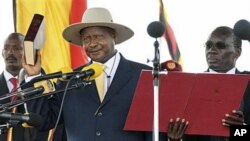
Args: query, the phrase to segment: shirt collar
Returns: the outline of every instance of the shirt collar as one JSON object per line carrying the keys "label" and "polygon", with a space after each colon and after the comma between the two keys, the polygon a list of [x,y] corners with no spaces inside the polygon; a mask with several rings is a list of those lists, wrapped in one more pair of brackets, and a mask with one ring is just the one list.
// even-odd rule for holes
{"label": "shirt collar", "polygon": [[[104,71],[107,76],[111,76],[111,78],[113,77],[118,67],[121,57],[120,53],[117,51],[116,54],[107,61],[104,63],[105,67]],[[93,61],[91,62],[95,63],[97,62]]]}
{"label": "shirt collar", "polygon": [[115,73],[113,72],[116,72],[116,70],[120,61],[120,55],[117,51],[117,53],[105,63],[106,68],[105,69],[105,73],[106,71],[107,75],[111,75]]}
{"label": "shirt collar", "polygon": [[4,76],[7,82],[8,80],[9,82],[9,79],[14,77],[17,78],[19,77],[15,76],[14,76],[11,74],[6,70],[4,70]]}
{"label": "shirt collar", "polygon": [[[225,73],[227,74],[235,74],[236,72],[236,68],[235,67],[230,70]],[[218,72],[217,72],[209,68],[209,72],[212,73],[220,73]]]}

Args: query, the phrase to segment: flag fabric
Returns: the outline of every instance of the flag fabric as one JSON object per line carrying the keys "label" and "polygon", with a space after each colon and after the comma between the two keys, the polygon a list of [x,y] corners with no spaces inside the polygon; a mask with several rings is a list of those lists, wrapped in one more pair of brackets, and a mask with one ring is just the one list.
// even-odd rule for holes
{"label": "flag fabric", "polygon": [[[67,41],[63,39],[62,33],[65,27],[66,27],[72,23],[79,22],[81,21],[81,17],[87,6],[87,0],[13,0],[13,9],[15,31],[21,33],[25,35],[27,31],[33,16],[36,13],[44,15],[45,21],[45,40],[44,45],[40,51],[41,55],[41,59],[42,67],[46,73],[51,73],[59,71],[63,68],[74,68],[78,67],[87,63],[87,57],[84,48],[77,46],[71,46]],[[53,136],[53,130],[51,130],[47,141],[51,141]]]}
{"label": "flag fabric", "polygon": [[[71,66],[72,68],[76,68],[88,62],[88,59],[85,51],[83,47],[81,47],[71,44],[70,50],[71,56]],[[79,22],[81,21],[82,15],[86,9],[87,7],[87,1],[85,0],[72,0],[71,12],[70,17],[70,24],[74,23]]]}
{"label": "flag fabric", "polygon": [[80,47],[75,47],[76,49],[70,48],[70,44],[62,38],[62,33],[65,27],[74,22],[80,22],[83,12],[86,8],[87,4],[86,0],[15,0],[14,3],[15,15],[14,19],[16,32],[19,32],[25,35],[30,23],[33,16],[36,13],[44,15],[45,19],[45,41],[44,45],[40,51],[41,52],[42,66],[46,73],[51,73],[55,72],[60,71],[60,69],[65,67],[74,68],[78,66],[82,65],[86,63],[87,59],[84,49]]}
{"label": "flag fabric", "polygon": [[181,54],[175,37],[173,30],[169,23],[167,19],[167,14],[165,9],[164,4],[162,0],[159,0],[160,4],[160,22],[162,22],[163,23],[165,27],[165,31],[163,35],[163,37],[166,41],[168,46],[169,52],[170,55],[172,59],[180,64],[182,64]]}

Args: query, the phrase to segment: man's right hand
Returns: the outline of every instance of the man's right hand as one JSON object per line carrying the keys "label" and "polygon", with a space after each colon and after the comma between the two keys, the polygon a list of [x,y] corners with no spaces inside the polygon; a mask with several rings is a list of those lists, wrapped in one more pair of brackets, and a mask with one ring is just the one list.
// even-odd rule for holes
{"label": "man's right hand", "polygon": [[26,62],[24,57],[23,55],[22,61],[22,65],[25,71],[28,76],[33,76],[37,75],[41,73],[41,58],[40,51],[37,51],[36,56],[37,54],[36,61],[36,62],[34,66],[32,65],[30,65],[26,64]]}

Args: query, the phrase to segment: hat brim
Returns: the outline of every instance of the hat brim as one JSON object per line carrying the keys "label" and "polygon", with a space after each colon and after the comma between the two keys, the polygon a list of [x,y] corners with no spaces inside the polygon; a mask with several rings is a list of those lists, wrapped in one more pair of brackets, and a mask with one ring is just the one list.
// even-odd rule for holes
{"label": "hat brim", "polygon": [[82,46],[81,36],[80,35],[80,30],[89,27],[99,26],[108,27],[114,29],[116,33],[115,44],[118,44],[123,42],[127,40],[133,36],[134,34],[134,32],[129,28],[123,25],[114,23],[106,23],[101,22],[97,23],[79,23],[73,24],[64,29],[63,34],[64,39],[71,43],[81,46]]}

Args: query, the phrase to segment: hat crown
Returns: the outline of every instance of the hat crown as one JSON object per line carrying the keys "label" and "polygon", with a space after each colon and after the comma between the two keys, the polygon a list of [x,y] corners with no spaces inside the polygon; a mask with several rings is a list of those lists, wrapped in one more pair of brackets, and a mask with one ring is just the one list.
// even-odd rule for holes
{"label": "hat crown", "polygon": [[101,22],[106,23],[113,23],[113,20],[111,14],[107,9],[103,8],[89,8],[91,9],[87,9],[84,14],[82,18],[82,23],[96,23],[98,22],[103,23]]}
{"label": "hat crown", "polygon": [[118,44],[127,40],[133,36],[134,34],[134,32],[128,27],[124,25],[116,23],[114,23],[110,12],[106,9],[104,8],[98,7],[96,8],[90,8],[85,11],[82,17],[82,21],[79,23],[75,23],[70,25],[64,29],[63,34],[64,39],[65,39],[69,42],[77,45],[82,46],[82,41],[80,33],[81,30],[90,27],[106,27],[114,29],[115,33],[115,44]]}

